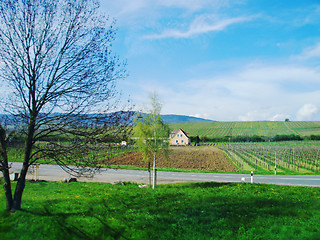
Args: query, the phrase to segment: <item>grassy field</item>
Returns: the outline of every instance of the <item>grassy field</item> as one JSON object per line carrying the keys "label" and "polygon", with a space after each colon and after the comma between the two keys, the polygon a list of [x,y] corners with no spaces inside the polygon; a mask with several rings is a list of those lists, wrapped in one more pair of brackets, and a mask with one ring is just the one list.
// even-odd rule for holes
{"label": "grassy field", "polygon": [[1,239],[143,239],[259,239],[320,239],[320,188],[280,186],[272,185],[246,184],[201,183],[170,185],[161,185],[155,190],[147,188],[139,188],[136,184],[116,185],[97,183],[86,183],[39,182],[35,183],[27,183],[22,206],[24,210],[10,215],[5,210],[4,192],[0,190],[0,233]]}
{"label": "grassy field", "polygon": [[[102,160],[108,158],[123,154],[137,150],[137,146],[133,145],[128,146],[124,146],[116,145],[110,146],[106,144],[107,145],[98,145],[94,153],[94,155],[98,157],[98,160]],[[18,162],[23,162],[23,156],[24,150],[22,145],[18,146],[9,146],[8,149],[8,155],[9,161]],[[36,162],[43,163],[55,164],[54,160],[44,159],[41,158]]]}
{"label": "grassy field", "polygon": [[184,123],[170,124],[170,128],[173,129],[181,128],[188,132],[190,136],[198,136],[202,137],[204,136],[212,138],[214,137],[239,136],[255,136],[253,135],[261,136],[272,137],[276,135],[289,135],[293,134],[303,136],[320,135],[320,121],[295,121],[289,122],[281,121],[253,121],[251,122],[215,122],[193,123]]}

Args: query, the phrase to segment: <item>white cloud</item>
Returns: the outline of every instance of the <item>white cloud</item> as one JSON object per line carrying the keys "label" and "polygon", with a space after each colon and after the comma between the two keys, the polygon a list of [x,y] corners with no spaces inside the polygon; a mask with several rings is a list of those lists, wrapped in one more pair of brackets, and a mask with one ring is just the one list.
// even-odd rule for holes
{"label": "white cloud", "polygon": [[315,45],[310,47],[305,48],[300,55],[293,57],[297,59],[304,60],[314,58],[319,58],[320,56],[320,42]]}
{"label": "white cloud", "polygon": [[245,114],[240,116],[238,120],[241,121],[252,121],[259,120],[278,121],[283,121],[287,118],[291,119],[290,118],[290,115],[286,114],[278,113],[273,115],[273,113],[268,110],[271,110],[272,112],[272,109],[266,109],[264,110],[256,110],[248,112]]}
{"label": "white cloud", "polygon": [[[312,68],[283,65],[276,65],[265,63],[265,65],[248,64],[243,66],[238,70],[225,72],[219,75],[213,75],[209,78],[203,79],[191,79],[182,83],[178,87],[176,82],[174,91],[170,85],[162,87],[168,92],[162,91],[163,97],[167,103],[164,109],[166,112],[202,116],[206,115],[210,119],[221,121],[232,121],[236,120],[243,121],[265,120],[276,121],[283,121],[287,118],[294,120],[315,120],[319,119],[319,111],[313,106],[320,106],[320,82],[316,83],[316,77],[319,77],[319,72]],[[304,104],[311,101],[313,105],[307,105],[299,111],[299,115],[296,115],[297,109]],[[313,86],[312,88],[301,89],[304,85]]]}
{"label": "white cloud", "polygon": [[269,119],[272,121],[284,121],[286,119],[290,119],[291,116],[287,114],[283,114],[279,113],[281,114],[276,114],[272,117]]}
{"label": "white cloud", "polygon": [[313,104],[306,104],[300,108],[297,113],[296,118],[297,121],[305,121],[312,120],[312,117],[316,114],[317,114],[319,110],[317,106]]}
{"label": "white cloud", "polygon": [[164,30],[162,33],[158,34],[150,35],[144,37],[147,39],[152,39],[175,38],[190,38],[190,37],[206,33],[212,32],[216,32],[225,30],[227,27],[234,24],[243,22],[248,21],[252,19],[252,17],[238,17],[212,21],[212,16],[205,16],[203,15],[196,18],[195,19],[190,25],[188,30],[184,31],[183,30],[171,29]]}
{"label": "white cloud", "polygon": [[278,65],[265,65],[267,64],[260,65],[250,64],[238,75],[243,79],[254,81],[255,79],[259,79],[259,81],[268,82],[275,82],[279,83],[284,82],[319,82],[320,76],[320,72],[316,69],[302,66],[294,64],[290,65],[286,65],[282,64]]}
{"label": "white cloud", "polygon": [[188,17],[198,11],[206,11],[215,12],[221,8],[221,7],[229,5],[228,1],[224,0],[196,0],[198,1],[190,0],[122,0],[117,0],[115,1],[102,1],[101,5],[105,12],[118,20],[118,24],[122,26],[124,25],[129,26],[135,26],[138,24],[145,26],[149,26],[155,24],[159,19],[163,19],[168,16],[168,13],[175,9],[176,16],[179,15],[188,16]]}

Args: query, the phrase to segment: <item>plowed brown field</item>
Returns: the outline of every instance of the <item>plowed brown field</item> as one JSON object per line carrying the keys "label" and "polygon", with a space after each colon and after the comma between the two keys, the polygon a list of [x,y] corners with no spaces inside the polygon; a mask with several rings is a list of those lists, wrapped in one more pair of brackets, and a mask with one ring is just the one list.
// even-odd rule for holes
{"label": "plowed brown field", "polygon": [[[237,170],[231,162],[230,162],[222,151],[215,147],[170,147],[169,150],[169,157],[167,160],[160,151],[157,157],[156,162],[157,168],[167,168],[188,169],[192,169],[214,171],[221,171],[236,172]],[[132,152],[130,153],[126,153],[109,159],[102,162],[103,164],[110,165],[126,165],[140,167],[148,167],[148,162],[143,161],[140,152]]]}

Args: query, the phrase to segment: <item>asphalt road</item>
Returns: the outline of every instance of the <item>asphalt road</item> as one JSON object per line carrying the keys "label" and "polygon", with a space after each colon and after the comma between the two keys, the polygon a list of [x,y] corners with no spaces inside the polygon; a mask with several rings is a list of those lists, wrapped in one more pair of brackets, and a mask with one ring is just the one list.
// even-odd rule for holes
{"label": "asphalt road", "polygon": [[[188,182],[251,182],[251,174],[227,174],[205,173],[166,172],[158,171],[157,176],[157,183],[162,184]],[[103,169],[100,172],[91,177],[82,177],[78,178],[78,181],[89,182],[107,182],[111,183],[128,181],[148,184],[149,182],[149,171],[129,170]],[[260,183],[269,184],[286,185],[305,186],[320,187],[320,175],[253,175],[253,183]],[[34,179],[52,181],[62,181],[73,176],[71,176],[56,165],[47,165],[43,164],[39,166],[38,174],[32,172],[30,167],[30,169],[26,179]],[[17,173],[21,170],[22,163],[12,163],[10,171],[12,173]]]}

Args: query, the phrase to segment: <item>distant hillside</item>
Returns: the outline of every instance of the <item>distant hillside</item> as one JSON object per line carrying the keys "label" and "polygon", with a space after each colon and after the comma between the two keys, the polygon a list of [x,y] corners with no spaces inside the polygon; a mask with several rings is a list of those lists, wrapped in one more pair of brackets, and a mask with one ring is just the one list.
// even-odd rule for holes
{"label": "distant hillside", "polygon": [[189,123],[175,123],[169,124],[171,129],[181,128],[185,131],[189,133],[190,136],[194,136],[214,138],[229,137],[235,137],[239,136],[243,137],[248,136],[258,136],[273,137],[277,135],[293,135],[291,134],[302,136],[300,137],[315,135],[320,135],[320,121],[292,121],[288,122],[272,121],[254,121],[250,122],[211,122]]}
{"label": "distant hillside", "polygon": [[[213,122],[212,120],[208,120],[208,119],[194,117],[190,116],[182,115],[177,115],[172,114],[168,115],[161,115],[162,119],[167,123],[169,124],[180,123],[194,123],[209,122]],[[3,114],[0,114],[0,123],[3,124],[6,120],[6,124],[11,125],[13,124],[11,116]],[[128,114],[132,114],[133,115],[136,113],[139,114],[136,112],[128,112]],[[141,115],[145,115],[145,113],[138,113]],[[131,118],[133,121],[133,117]],[[105,115],[108,116],[108,114]]]}
{"label": "distant hillside", "polygon": [[161,115],[162,119],[167,123],[169,124],[176,123],[191,123],[208,122],[214,122],[211,120],[200,118],[194,117],[182,115]]}

